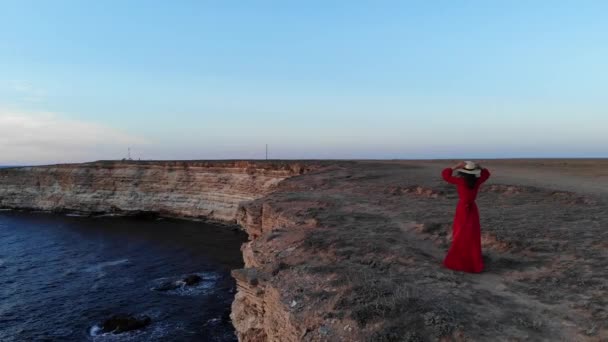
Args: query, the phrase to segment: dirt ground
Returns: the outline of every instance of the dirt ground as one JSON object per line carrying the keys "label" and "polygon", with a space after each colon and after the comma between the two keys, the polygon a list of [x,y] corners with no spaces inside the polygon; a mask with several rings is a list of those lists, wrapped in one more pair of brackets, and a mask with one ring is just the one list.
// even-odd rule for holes
{"label": "dirt ground", "polygon": [[274,225],[251,244],[256,259],[295,316],[308,326],[302,340],[362,341],[608,341],[608,160],[487,160],[480,162],[492,172],[492,177],[482,188],[477,201],[481,216],[483,249],[486,269],[482,274],[466,274],[445,269],[440,265],[450,243],[451,224],[457,200],[455,188],[441,180],[440,171],[454,161],[370,161],[340,162],[322,167],[316,171],[284,181],[277,192],[250,205],[263,207],[285,225]]}

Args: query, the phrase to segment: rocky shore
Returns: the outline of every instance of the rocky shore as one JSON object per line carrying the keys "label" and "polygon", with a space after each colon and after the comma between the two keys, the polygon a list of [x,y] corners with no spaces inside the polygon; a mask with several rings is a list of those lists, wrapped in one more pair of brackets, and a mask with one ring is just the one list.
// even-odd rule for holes
{"label": "rocky shore", "polygon": [[[451,221],[456,200],[455,190],[438,177],[442,164],[430,162],[341,162],[159,162],[133,163],[109,162],[0,170],[0,207],[51,210],[67,209],[88,212],[155,212],[174,216],[212,219],[238,223],[250,236],[242,250],[246,268],[232,271],[238,286],[231,317],[240,341],[503,341],[526,340],[603,341],[608,338],[608,242],[607,192],[597,185],[592,193],[585,190],[594,182],[605,180],[605,176],[571,160],[568,175],[559,174],[560,165],[526,166],[549,175],[553,185],[527,174],[513,172],[501,174],[500,170],[517,169],[517,163],[500,164],[478,200],[481,213],[486,272],[476,275],[457,273],[441,268],[441,262],[450,240]],[[602,170],[604,160],[590,166]],[[560,187],[562,178],[568,187]]]}

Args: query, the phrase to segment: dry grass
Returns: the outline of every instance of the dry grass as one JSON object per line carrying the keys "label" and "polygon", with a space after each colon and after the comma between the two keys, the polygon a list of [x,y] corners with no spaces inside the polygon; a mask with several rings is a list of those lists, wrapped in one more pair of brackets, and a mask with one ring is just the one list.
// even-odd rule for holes
{"label": "dry grass", "polygon": [[[287,265],[270,282],[282,289],[287,303],[297,297],[296,316],[312,325],[321,324],[331,330],[329,341],[338,339],[382,341],[483,340],[598,340],[608,336],[608,255],[604,247],[608,238],[608,214],[605,210],[606,196],[548,187],[542,182],[535,185],[532,179],[510,184],[499,177],[490,181],[480,194],[478,201],[481,213],[486,272],[479,275],[457,273],[440,267],[451,237],[451,222],[457,197],[454,188],[442,182],[439,177],[440,167],[428,168],[426,162],[404,168],[402,163],[384,163],[362,162],[336,166],[285,181],[277,193],[264,200],[267,205],[286,216],[292,215],[303,221],[314,220],[315,227],[285,229],[286,234],[270,235],[255,244],[255,250],[275,264],[279,260]],[[279,251],[291,249],[291,253],[270,254],[268,249]]]}

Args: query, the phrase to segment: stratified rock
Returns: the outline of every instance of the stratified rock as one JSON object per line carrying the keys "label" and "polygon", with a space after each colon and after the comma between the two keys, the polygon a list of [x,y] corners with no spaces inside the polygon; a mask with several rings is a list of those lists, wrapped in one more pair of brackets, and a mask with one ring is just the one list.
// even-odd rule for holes
{"label": "stratified rock", "polygon": [[102,327],[102,331],[105,333],[112,333],[117,334],[129,331],[141,329],[145,327],[151,323],[151,319],[147,316],[136,317],[132,315],[121,314],[117,314],[104,321]]}
{"label": "stratified rock", "polygon": [[[230,317],[240,341],[341,341],[511,340],[598,341],[608,337],[606,269],[608,243],[604,235],[608,220],[605,211],[605,161],[593,161],[578,178],[574,174],[561,176],[547,169],[532,170],[529,189],[520,183],[482,189],[479,198],[484,214],[482,242],[489,266],[482,275],[457,274],[440,266],[447,249],[457,195],[455,189],[439,183],[440,165],[428,162],[322,162],[316,170],[300,177],[285,178],[304,173],[303,163],[287,162],[103,162],[0,170],[0,208],[26,208],[38,210],[67,210],[82,213],[116,213],[153,212],[169,216],[198,217],[237,222],[249,234],[249,241],[242,247],[244,268],[233,271],[237,289]],[[184,278],[159,285],[158,290],[168,290],[187,285]],[[133,326],[128,321],[113,328]],[[547,180],[533,177],[546,174]],[[225,313],[216,321],[227,320]]]}
{"label": "stratified rock", "polygon": [[238,269],[232,270],[231,275],[238,281],[246,283],[252,286],[256,286],[259,282],[258,279],[259,277],[258,270],[254,268],[244,268],[242,269]]}
{"label": "stratified rock", "polygon": [[262,163],[237,161],[229,162],[133,162],[106,161],[90,163],[0,169],[0,208],[17,208],[63,212],[93,213],[97,214],[112,213],[150,217],[160,215],[184,217],[204,218],[230,222],[234,221],[239,204],[261,197],[276,189],[277,184],[286,178],[302,173],[302,165],[290,162]]}
{"label": "stratified rock", "polygon": [[[504,188],[490,187],[478,197],[484,214],[482,242],[484,251],[491,258],[483,275],[459,274],[440,266],[447,249],[457,197],[456,190],[437,181],[439,170],[421,164],[420,168],[408,168],[407,163],[364,162],[347,164],[283,181],[277,192],[242,205],[236,213],[237,221],[250,236],[243,248],[244,268],[231,272],[238,286],[230,317],[240,341],[438,341],[533,340],[602,341],[608,337],[607,310],[608,287],[598,285],[606,282],[607,242],[604,233],[608,223],[603,197],[590,197],[591,190],[600,192],[582,177],[576,183],[587,184],[590,193],[572,193],[559,188],[559,178],[552,178],[550,188],[525,190],[521,185]],[[603,161],[604,167],[594,166],[595,170],[605,171],[608,163]],[[561,179],[568,182],[577,177],[569,175]]]}

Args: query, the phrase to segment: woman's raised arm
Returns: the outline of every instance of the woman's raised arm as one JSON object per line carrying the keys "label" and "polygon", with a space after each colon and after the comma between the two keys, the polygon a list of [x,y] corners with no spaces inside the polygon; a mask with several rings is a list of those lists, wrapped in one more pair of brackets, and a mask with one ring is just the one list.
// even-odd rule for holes
{"label": "woman's raised arm", "polygon": [[491,175],[490,171],[486,168],[483,168],[481,171],[481,176],[480,174],[479,182],[482,183],[488,180]]}
{"label": "woman's raised arm", "polygon": [[465,163],[464,162],[460,162],[451,168],[445,168],[442,172],[442,178],[447,182],[453,184],[458,184],[459,180],[459,178],[453,176],[453,170],[458,169],[464,167]]}

